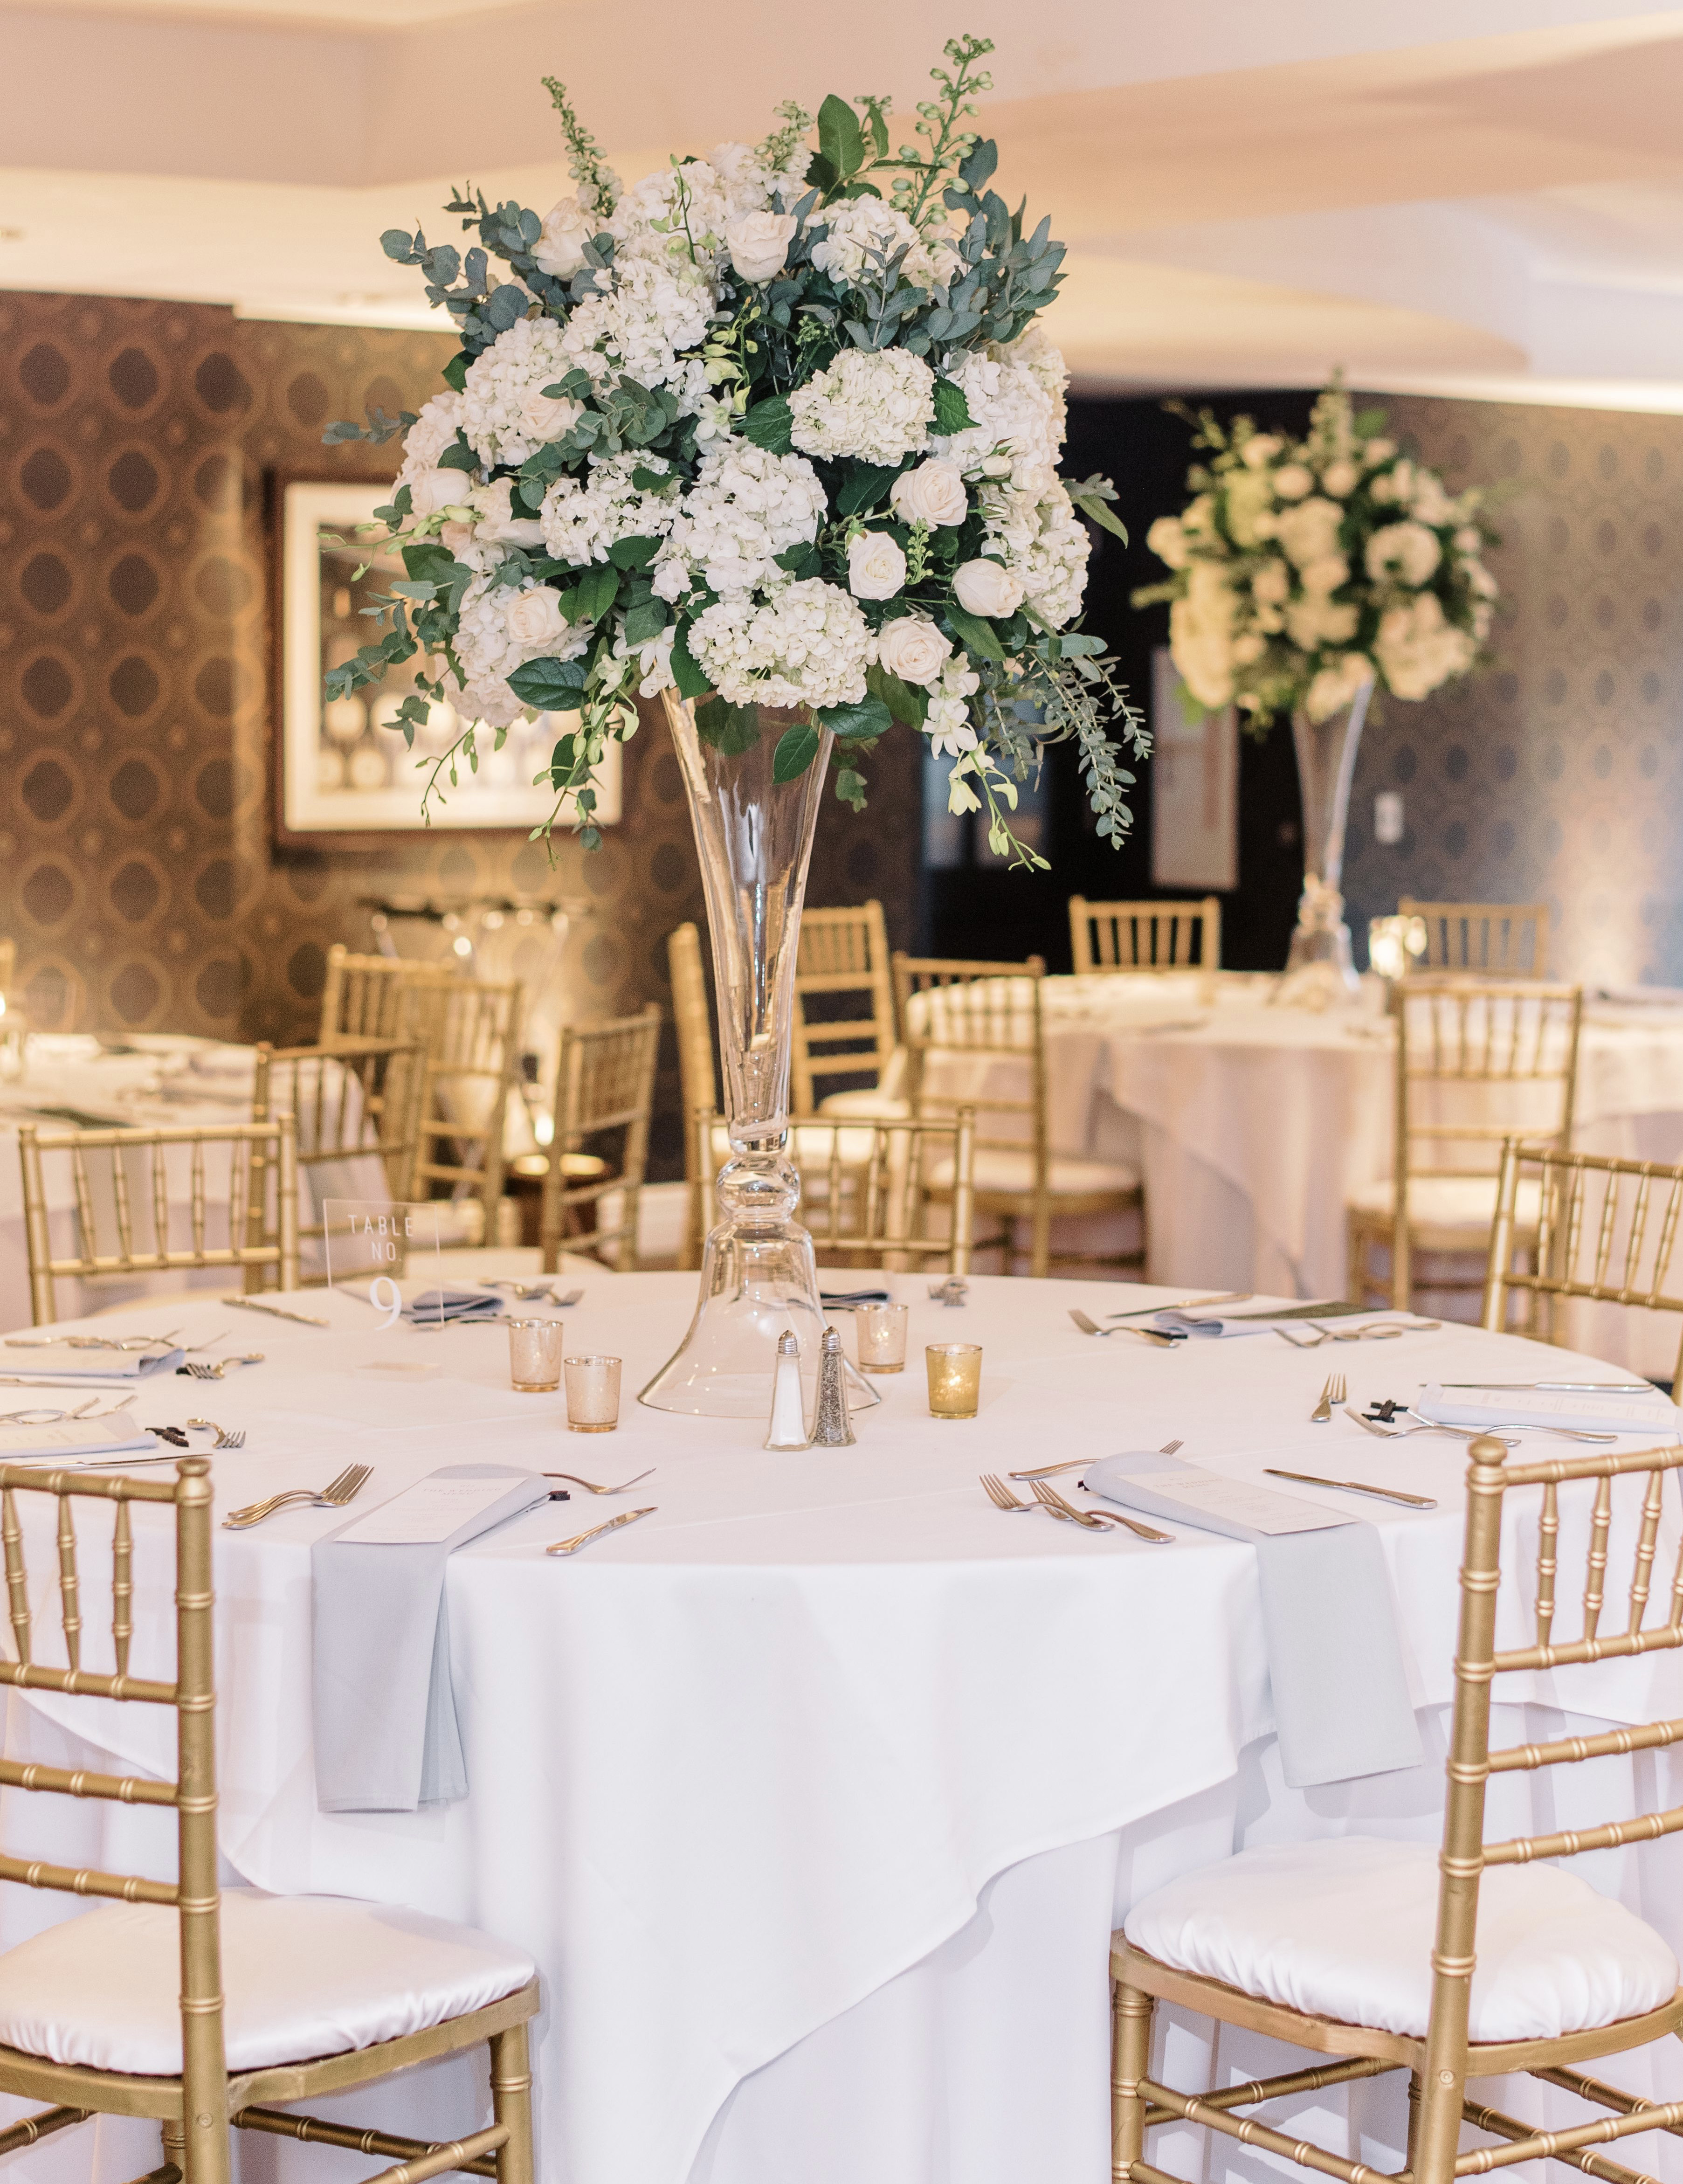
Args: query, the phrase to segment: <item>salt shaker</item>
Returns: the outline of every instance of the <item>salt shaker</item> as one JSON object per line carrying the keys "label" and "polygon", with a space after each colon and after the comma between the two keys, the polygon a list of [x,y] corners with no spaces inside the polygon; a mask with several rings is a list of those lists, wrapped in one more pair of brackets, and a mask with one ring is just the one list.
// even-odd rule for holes
{"label": "salt shaker", "polygon": [[836,1447],[854,1445],[855,1439],[850,1423],[845,1384],[845,1365],[839,1334],[834,1328],[826,1327],[822,1341],[815,1418],[811,1446]]}
{"label": "salt shaker", "polygon": [[762,1446],[768,1450],[796,1450],[808,1446],[800,1368],[800,1345],[794,1331],[785,1331],[777,1340],[768,1434]]}

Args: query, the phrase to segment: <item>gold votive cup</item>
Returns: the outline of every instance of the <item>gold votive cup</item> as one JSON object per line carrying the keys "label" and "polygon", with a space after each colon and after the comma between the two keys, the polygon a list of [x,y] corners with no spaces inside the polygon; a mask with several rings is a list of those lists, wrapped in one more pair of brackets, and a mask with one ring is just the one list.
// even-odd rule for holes
{"label": "gold votive cup", "polygon": [[572,1431],[597,1433],[616,1429],[618,1417],[622,1360],[616,1357],[599,1355],[567,1357],[565,1361],[566,1391],[568,1428]]}
{"label": "gold votive cup", "polygon": [[558,1318],[510,1318],[508,1322],[511,1381],[515,1390],[521,1392],[554,1392],[560,1383],[566,1324]]}
{"label": "gold votive cup", "polygon": [[905,1304],[874,1302],[858,1306],[855,1312],[860,1368],[866,1373],[884,1374],[905,1370],[909,1307]]}
{"label": "gold votive cup", "polygon": [[926,1348],[929,1408],[934,1418],[944,1419],[968,1419],[978,1414],[983,1347],[971,1343],[929,1344]]}

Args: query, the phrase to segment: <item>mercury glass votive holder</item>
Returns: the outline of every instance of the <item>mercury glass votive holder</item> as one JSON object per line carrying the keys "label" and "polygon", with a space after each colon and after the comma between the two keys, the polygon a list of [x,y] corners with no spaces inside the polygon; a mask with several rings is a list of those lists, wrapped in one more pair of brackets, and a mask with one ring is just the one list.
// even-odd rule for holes
{"label": "mercury glass votive holder", "polygon": [[975,1343],[928,1344],[926,1348],[929,1408],[934,1418],[944,1419],[968,1419],[977,1416],[983,1348]]}
{"label": "mercury glass votive holder", "polygon": [[508,1322],[511,1381],[516,1392],[552,1392],[560,1388],[566,1324],[558,1318],[510,1318]]}
{"label": "mercury glass votive holder", "polygon": [[857,1306],[855,1315],[857,1334],[858,1360],[861,1370],[868,1373],[883,1374],[902,1372],[906,1364],[909,1306],[904,1304],[877,1302]]}
{"label": "mercury glass votive holder", "polygon": [[565,1367],[567,1418],[569,1430],[595,1433],[616,1429],[620,1400],[621,1359],[613,1356],[588,1355],[566,1357]]}

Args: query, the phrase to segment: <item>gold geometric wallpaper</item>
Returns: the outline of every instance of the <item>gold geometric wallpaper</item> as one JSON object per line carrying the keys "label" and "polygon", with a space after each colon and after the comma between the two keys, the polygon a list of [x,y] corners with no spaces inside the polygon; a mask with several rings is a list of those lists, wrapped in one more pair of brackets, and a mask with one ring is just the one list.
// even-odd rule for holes
{"label": "gold geometric wallpaper", "polygon": [[[1497,489],[1492,513],[1504,541],[1490,559],[1502,590],[1489,667],[1418,704],[1390,700],[1366,733],[1355,779],[1344,883],[1351,926],[1393,911],[1402,893],[1429,900],[1548,900],[1553,911],[1552,971],[1574,980],[1683,984],[1683,417],[1378,395],[1395,433],[1459,488],[1473,482]],[[1373,839],[1374,796],[1383,788],[1402,793],[1407,827],[1402,844],[1385,847]]]}
{"label": "gold geometric wallpaper", "polygon": [[[677,766],[655,711],[627,750],[624,821],[593,858],[563,840],[556,868],[518,833],[398,836],[376,850],[276,851],[270,832],[265,474],[272,470],[373,479],[393,475],[394,450],[320,446],[331,419],[420,406],[454,344],[445,336],[241,320],[218,308],[137,299],[0,294],[0,931],[18,941],[20,984],[53,1007],[68,979],[79,1025],[105,1031],[159,1028],[287,1040],[311,1038],[327,947],[372,944],[359,895],[536,893],[590,901],[568,944],[568,1013],[583,1018],[669,1000],[664,940],[674,924],[703,914]],[[826,799],[808,894],[815,904],[883,898],[895,945],[910,945],[919,838],[917,752],[904,733],[888,740],[873,766],[871,810],[861,820]],[[669,1033],[662,1105],[676,1116]]]}

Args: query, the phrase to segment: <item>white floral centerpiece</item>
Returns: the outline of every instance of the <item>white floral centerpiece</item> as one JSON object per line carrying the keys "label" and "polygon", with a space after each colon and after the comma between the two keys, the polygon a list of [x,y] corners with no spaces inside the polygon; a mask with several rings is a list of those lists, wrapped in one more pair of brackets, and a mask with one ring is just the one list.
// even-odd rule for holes
{"label": "white floral centerpiece", "polygon": [[1146,543],[1173,572],[1169,581],[1134,592],[1135,605],[1170,601],[1170,650],[1191,705],[1207,710],[1233,705],[1261,733],[1282,712],[1291,717],[1303,810],[1305,873],[1283,997],[1319,1007],[1357,987],[1340,888],[1345,836],[1357,746],[1374,689],[1415,701],[1474,667],[1491,630],[1497,587],[1481,556],[1495,538],[1476,488],[1452,497],[1437,475],[1405,453],[1384,431],[1384,412],[1357,414],[1337,378],[1318,398],[1303,441],[1263,431],[1243,415],[1225,430],[1207,410],[1195,416],[1195,447],[1208,453],[1188,474],[1194,497],[1183,512],[1153,523]]}
{"label": "white floral centerpiece", "polygon": [[1349,394],[1335,382],[1317,399],[1307,438],[1296,443],[1240,417],[1226,430],[1208,410],[1197,416],[1194,445],[1209,454],[1188,473],[1194,497],[1182,515],[1161,517],[1147,533],[1147,545],[1174,572],[1168,582],[1135,592],[1135,605],[1172,600],[1170,639],[1173,661],[1193,700],[1207,710],[1234,704],[1259,727],[1300,709],[1318,722],[1340,710],[1371,680],[1400,699],[1417,700],[1473,666],[1489,633],[1497,588],[1481,556],[1493,539],[1477,489],[1451,496],[1436,474],[1401,451],[1378,410],[1354,416]]}
{"label": "white floral centerpiece", "polygon": [[1120,843],[1131,781],[1109,723],[1141,755],[1148,744],[1098,639],[1077,629],[1090,543],[1082,515],[1119,532],[1108,482],[1059,477],[1067,370],[1035,319],[1056,297],[1064,248],[989,188],[995,149],[968,128],[988,40],[952,41],[910,143],[890,153],[886,99],[825,99],[816,120],[791,103],[758,145],[724,144],[622,187],[551,78],[577,189],[543,214],[461,191],[448,208],[477,239],[465,252],[398,230],[382,238],[388,257],[418,267],[461,337],[442,390],[417,414],[332,426],[327,440],[404,438],[404,460],[378,546],[399,549],[406,575],[379,602],[385,632],[327,677],[330,696],[342,696],[420,654],[427,666],[396,722],[411,744],[432,704],[448,700],[470,725],[431,766],[424,801],[524,713],[570,716],[546,774],[560,804],[569,794],[586,847],[596,845],[592,777],[608,739],[635,733],[638,694],[697,700],[698,733],[726,749],[738,744],[762,707],[800,710],[777,744],[777,778],[799,776],[833,734],[839,796],[863,807],[863,757],[896,720],[950,759],[951,808],[987,811],[994,846],[1028,865],[1043,861],[1011,837],[1007,814],[1046,741],[1074,738],[1101,834]]}

